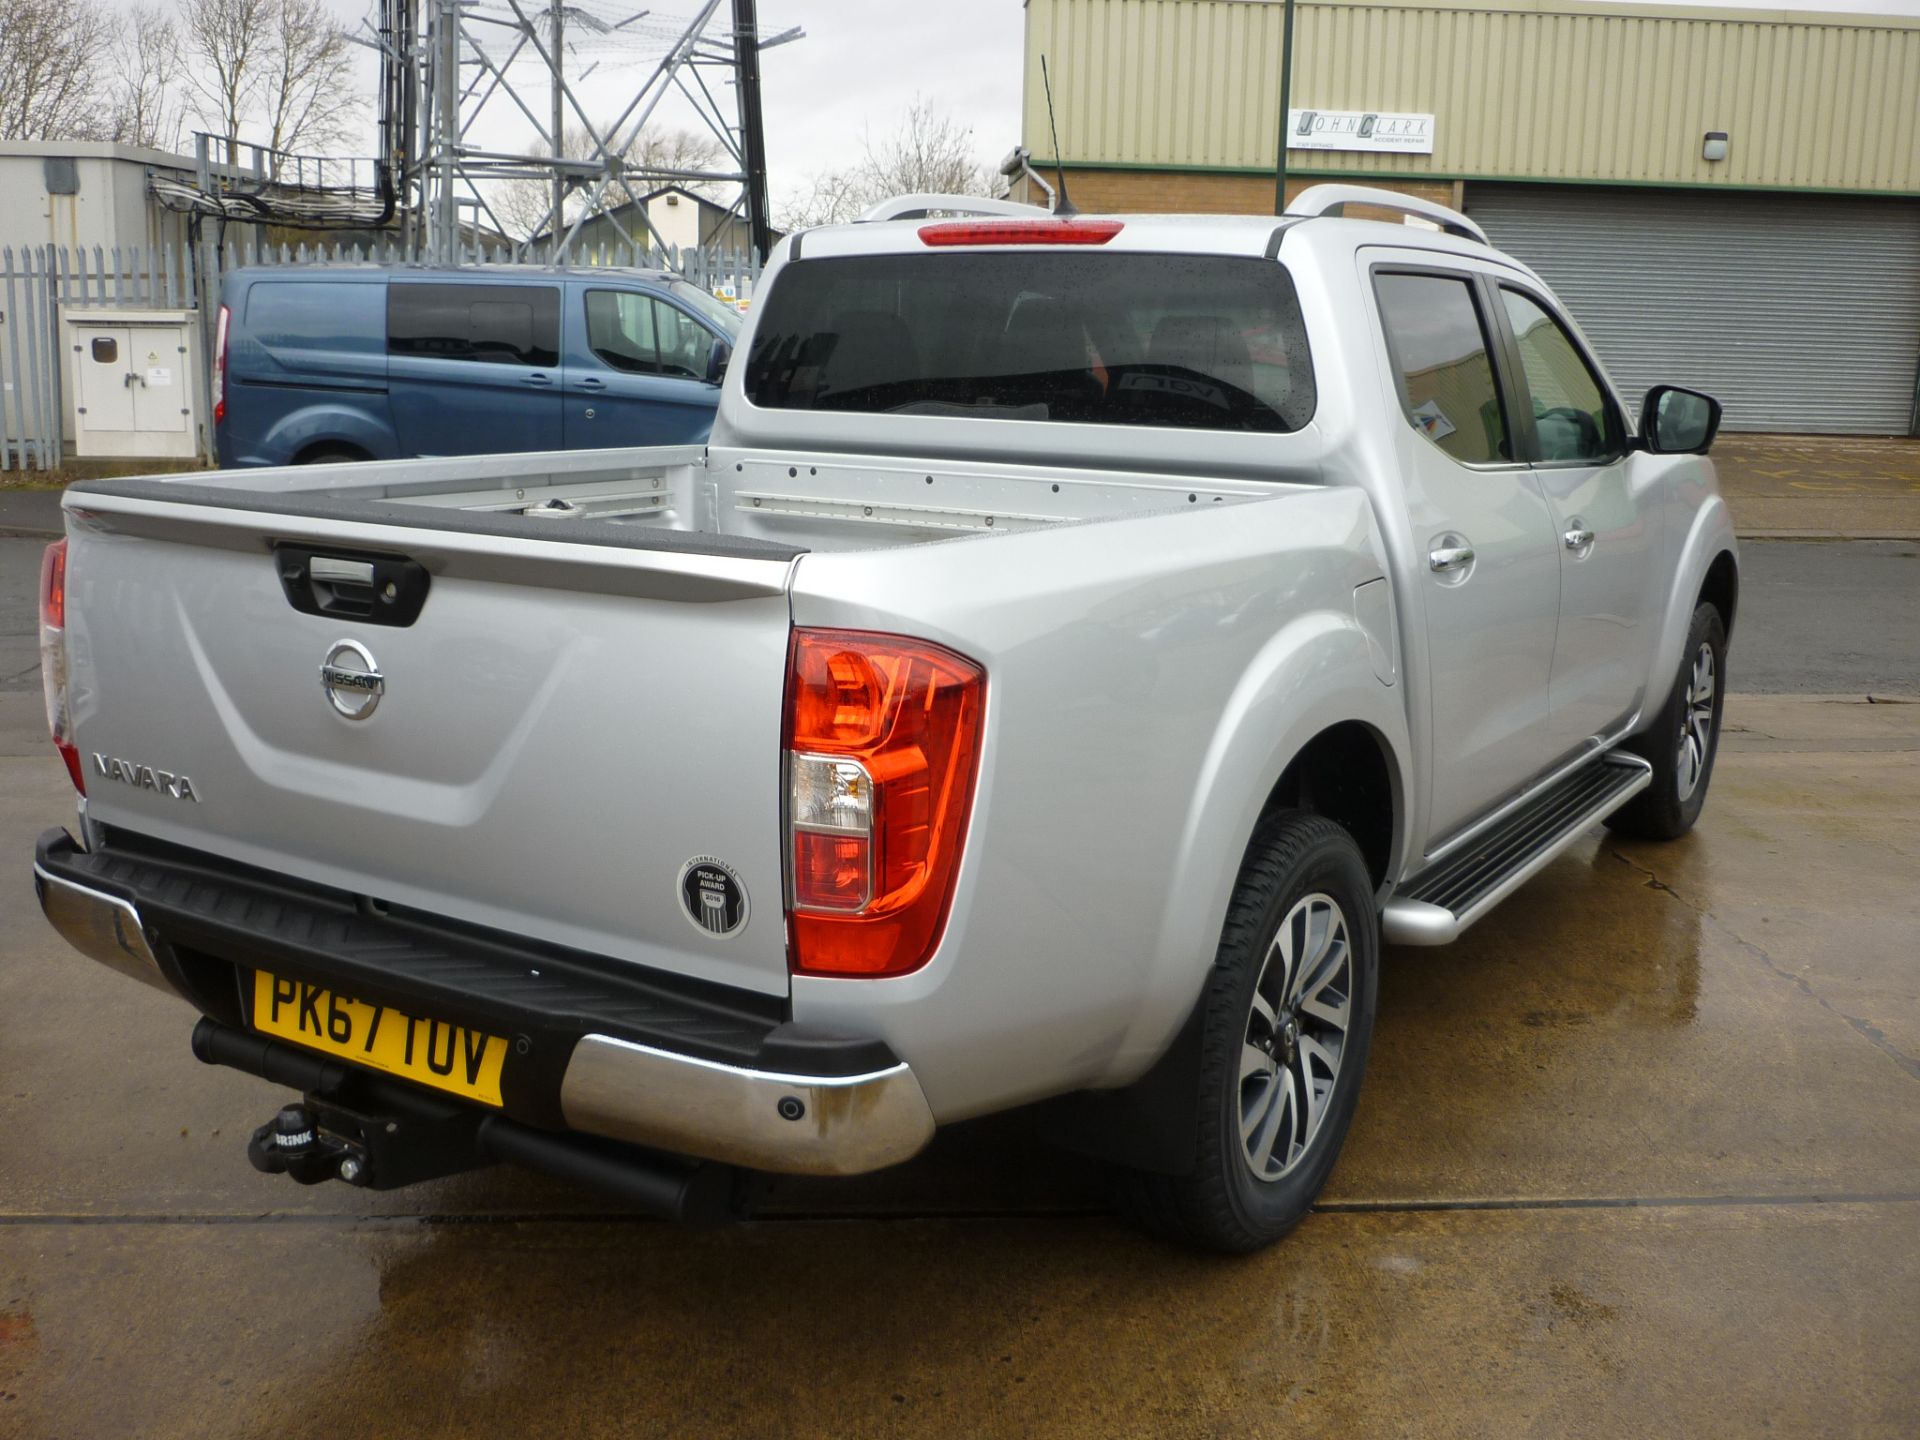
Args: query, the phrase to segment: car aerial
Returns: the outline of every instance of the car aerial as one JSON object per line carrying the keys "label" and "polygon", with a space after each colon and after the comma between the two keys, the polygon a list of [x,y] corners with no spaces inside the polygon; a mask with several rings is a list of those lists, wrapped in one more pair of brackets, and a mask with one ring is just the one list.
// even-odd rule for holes
{"label": "car aerial", "polygon": [[722,375],[743,321],[738,310],[670,272],[619,268],[551,269],[501,265],[447,269],[350,265],[242,267],[225,279],[215,332],[215,440],[222,466],[235,467],[701,442],[710,430]]}
{"label": "car aerial", "polygon": [[[1113,1164],[1123,1205],[1151,1229],[1211,1249],[1246,1251],[1286,1234],[1325,1184],[1353,1116],[1377,1006],[1380,945],[1446,944],[1596,824],[1665,839],[1694,825],[1712,774],[1738,586],[1736,547],[1707,452],[1720,414],[1709,397],[1661,385],[1630,412],[1550,288],[1453,210],[1378,190],[1321,185],[1277,218],[1055,215],[1003,202],[915,196],[781,242],[766,272],[707,444],[76,483],[42,588],[49,721],[81,798],[77,832],[48,831],[33,861],[43,909],[77,949],[192,1005],[194,1054],[300,1091],[250,1142],[258,1168],[385,1189],[503,1159],[574,1177],[665,1215],[738,1213],[764,1173],[851,1175],[907,1161],[946,1123],[1022,1107],[1058,1141]],[[1418,226],[1345,216],[1353,203],[1408,212]]]}

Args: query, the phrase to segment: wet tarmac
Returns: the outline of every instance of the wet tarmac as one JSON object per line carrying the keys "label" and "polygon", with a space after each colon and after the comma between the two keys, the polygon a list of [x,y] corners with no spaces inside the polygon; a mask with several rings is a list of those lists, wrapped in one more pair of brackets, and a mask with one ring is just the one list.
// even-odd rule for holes
{"label": "wet tarmac", "polygon": [[1237,1262],[1193,1256],[1139,1238],[1106,1213],[1098,1174],[1037,1147],[1008,1119],[956,1128],[914,1165],[859,1181],[785,1183],[756,1224],[699,1233],[620,1216],[595,1196],[502,1170],[377,1197],[336,1184],[305,1190],[251,1172],[240,1147],[281,1093],[188,1055],[189,1011],[67,952],[37,914],[23,860],[37,831],[71,816],[65,775],[39,739],[38,695],[0,692],[0,886],[0,1436],[1569,1436],[1920,1435],[1920,704],[1736,696],[1708,810],[1697,834],[1669,846],[1617,842],[1597,830],[1450,950],[1388,952],[1372,1065],[1350,1143],[1318,1212],[1278,1249]]}

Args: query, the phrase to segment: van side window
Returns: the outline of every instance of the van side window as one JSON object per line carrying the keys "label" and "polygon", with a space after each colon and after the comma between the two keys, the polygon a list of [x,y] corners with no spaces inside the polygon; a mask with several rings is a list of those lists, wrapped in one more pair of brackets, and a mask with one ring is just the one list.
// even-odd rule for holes
{"label": "van side window", "polygon": [[539,285],[478,285],[393,282],[388,289],[388,349],[394,354],[533,367],[552,367],[558,365],[559,288]]}
{"label": "van side window", "polygon": [[1455,460],[1468,464],[1499,464],[1514,457],[1491,357],[1488,333],[1470,282],[1466,278],[1412,273],[1380,273],[1376,279],[1376,291],[1404,411],[1414,427]]}
{"label": "van side window", "polygon": [[663,303],[656,302],[656,325],[663,373],[677,377],[705,380],[714,342],[712,333],[683,312]]}
{"label": "van side window", "polygon": [[650,296],[629,291],[591,290],[585,295],[589,345],[596,355],[609,366],[621,371],[705,380],[714,343],[713,333],[684,313]]}

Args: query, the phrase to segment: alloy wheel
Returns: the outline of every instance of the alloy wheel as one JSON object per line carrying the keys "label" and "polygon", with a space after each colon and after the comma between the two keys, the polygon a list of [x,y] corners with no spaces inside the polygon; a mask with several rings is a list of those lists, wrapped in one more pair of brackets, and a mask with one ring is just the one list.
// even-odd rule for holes
{"label": "alloy wheel", "polygon": [[1346,1047],[1353,1000],[1353,959],[1346,918],[1336,900],[1317,892],[1293,904],[1271,940],[1255,987],[1242,1047],[1239,1071],[1239,1114],[1243,1159],[1259,1181],[1282,1178],[1303,1159],[1326,1120]]}
{"label": "alloy wheel", "polygon": [[1714,654],[1710,644],[1702,642],[1695,656],[1686,682],[1675,769],[1678,798],[1684,802],[1690,798],[1699,784],[1709,756],[1713,729],[1716,677]]}

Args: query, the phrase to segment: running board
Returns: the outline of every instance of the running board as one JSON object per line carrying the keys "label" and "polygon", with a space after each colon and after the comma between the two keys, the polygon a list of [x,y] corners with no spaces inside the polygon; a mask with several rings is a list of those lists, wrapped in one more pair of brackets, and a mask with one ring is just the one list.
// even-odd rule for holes
{"label": "running board", "polygon": [[1384,907],[1381,934],[1388,943],[1430,946],[1451,943],[1472,924],[1548,864],[1593,825],[1622,806],[1650,784],[1653,768],[1638,755],[1616,751],[1578,770],[1528,802],[1461,851],[1416,876]]}

